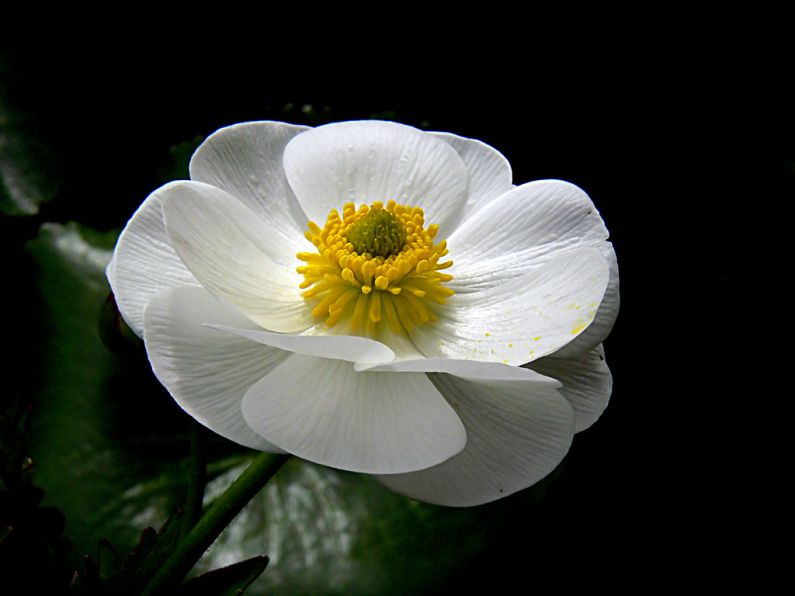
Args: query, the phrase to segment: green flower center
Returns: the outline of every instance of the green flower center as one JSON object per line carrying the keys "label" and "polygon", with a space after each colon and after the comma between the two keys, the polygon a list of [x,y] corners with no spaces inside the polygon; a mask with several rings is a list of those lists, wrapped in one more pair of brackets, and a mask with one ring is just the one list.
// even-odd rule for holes
{"label": "green flower center", "polygon": [[374,257],[387,257],[399,254],[406,241],[406,234],[402,224],[390,211],[383,209],[370,209],[367,214],[349,228],[346,235],[348,240],[353,246],[355,252],[361,255],[368,254]]}

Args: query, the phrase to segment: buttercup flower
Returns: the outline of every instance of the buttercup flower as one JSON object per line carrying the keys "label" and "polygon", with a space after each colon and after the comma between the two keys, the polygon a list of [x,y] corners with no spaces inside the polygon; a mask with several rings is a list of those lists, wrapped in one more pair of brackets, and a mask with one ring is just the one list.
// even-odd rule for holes
{"label": "buttercup flower", "polygon": [[487,144],[446,133],[425,132],[390,121],[339,122],[314,129],[277,122],[248,122],[221,129],[209,137],[191,158],[190,180],[172,182],[152,192],[123,229],[107,275],[124,319],[144,340],[153,371],[180,406],[202,424],[230,440],[258,450],[289,453],[320,464],[370,474],[391,489],[423,501],[456,506],[483,504],[530,486],[550,472],[564,457],[575,433],[589,427],[606,407],[612,383],[601,344],[613,325],[618,309],[618,269],[605,225],[587,194],[572,184],[551,179],[514,186],[508,160]]}

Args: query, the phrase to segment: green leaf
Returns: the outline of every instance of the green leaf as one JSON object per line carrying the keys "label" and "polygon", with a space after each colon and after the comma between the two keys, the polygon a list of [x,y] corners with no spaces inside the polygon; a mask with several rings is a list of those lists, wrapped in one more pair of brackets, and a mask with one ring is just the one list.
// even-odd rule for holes
{"label": "green leaf", "polygon": [[173,473],[188,450],[185,419],[153,377],[142,352],[136,358],[115,356],[102,345],[98,331],[98,315],[109,291],[104,273],[115,234],[98,234],[73,225],[44,224],[38,237],[26,246],[37,274],[39,303],[32,305],[31,332],[36,334],[38,349],[31,382],[33,394],[29,441],[36,484],[46,489],[46,503],[62,510],[67,518],[66,532],[82,553],[94,553],[99,540],[106,536],[122,553],[132,549],[142,528],[148,525],[159,527],[181,499],[181,476]]}
{"label": "green leaf", "polygon": [[[293,458],[238,517],[196,567],[199,571],[224,565],[233,557],[249,556],[264,551],[272,559],[268,571],[251,586],[251,593],[302,594],[306,593],[387,594],[423,593],[440,589],[465,567],[470,558],[486,550],[515,531],[517,524],[525,522],[547,487],[547,481],[533,489],[485,506],[466,509],[440,507],[417,502],[387,490],[369,476],[330,469]],[[244,469],[243,465],[210,482],[208,496],[217,495]]]}
{"label": "green leaf", "polygon": [[6,98],[0,85],[0,213],[15,216],[35,215],[39,210],[40,205],[53,199],[56,195],[62,182],[58,157],[44,139],[32,115],[15,109]]}
{"label": "green leaf", "polygon": [[99,542],[98,567],[99,575],[101,580],[105,581],[116,576],[121,570],[122,561],[120,557],[108,540],[104,539]]}
{"label": "green leaf", "polygon": [[259,556],[208,572],[185,583],[178,592],[178,596],[234,596],[243,593],[262,573],[268,564],[269,560],[267,556]]}

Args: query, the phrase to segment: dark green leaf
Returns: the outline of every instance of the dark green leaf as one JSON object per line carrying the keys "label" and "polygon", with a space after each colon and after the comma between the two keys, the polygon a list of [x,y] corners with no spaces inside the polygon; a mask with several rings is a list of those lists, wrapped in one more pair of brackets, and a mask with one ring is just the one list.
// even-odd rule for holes
{"label": "dark green leaf", "polygon": [[97,565],[100,579],[105,582],[115,577],[121,570],[122,561],[120,557],[108,540],[102,539],[99,544],[98,564]]}
{"label": "dark green leaf", "polygon": [[178,592],[179,596],[235,596],[243,593],[262,573],[268,564],[269,560],[267,556],[258,556],[232,565],[211,571],[186,582]]}
{"label": "dark green leaf", "polygon": [[188,450],[185,419],[153,377],[142,351],[137,358],[122,358],[109,352],[101,343],[97,329],[98,315],[109,290],[103,271],[111,253],[112,235],[102,236],[72,225],[44,224],[39,237],[27,246],[36,268],[40,302],[32,307],[31,332],[37,334],[38,351],[31,382],[34,394],[30,436],[31,454],[36,463],[34,479],[47,493],[46,503],[60,508],[67,517],[66,533],[83,553],[93,553],[100,538],[107,537],[122,553],[132,549],[143,526],[160,526],[181,498],[181,475],[173,473]]}
{"label": "dark green leaf", "polygon": [[[251,556],[265,551],[272,561],[269,569],[250,588],[251,593],[303,594],[307,593],[402,594],[438,590],[464,569],[469,560],[513,533],[518,525],[527,525],[547,484],[486,506],[466,509],[446,508],[420,503],[390,492],[368,476],[343,472],[292,459],[238,517],[196,567],[198,571],[226,565],[231,557]],[[208,495],[215,495],[245,468],[242,464],[209,484]]]}
{"label": "dark green leaf", "polygon": [[10,106],[0,84],[0,212],[10,216],[35,215],[39,210],[39,206],[55,197],[61,184],[61,178],[57,156],[50,148],[42,136],[32,115],[15,109]]}

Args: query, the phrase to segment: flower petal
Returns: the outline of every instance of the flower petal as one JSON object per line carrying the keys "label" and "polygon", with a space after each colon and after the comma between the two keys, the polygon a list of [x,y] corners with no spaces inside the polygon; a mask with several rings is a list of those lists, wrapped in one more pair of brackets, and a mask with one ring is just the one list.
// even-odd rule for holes
{"label": "flower petal", "polygon": [[478,140],[462,137],[446,132],[430,132],[429,134],[444,140],[456,150],[467,168],[469,183],[468,199],[464,211],[464,220],[491,200],[503,194],[512,188],[512,170],[509,162],[501,153],[492,147]]}
{"label": "flower petal", "polygon": [[293,266],[294,254],[303,249],[303,231],[306,227],[306,216],[294,196],[285,176],[282,164],[284,148],[291,139],[309,128],[279,122],[262,121],[240,123],[220,129],[208,137],[192,156],[190,164],[191,179],[210,184],[226,191],[237,198],[268,223],[272,234],[278,234],[285,243],[294,247],[283,255],[290,260],[287,266]]}
{"label": "flower petal", "polygon": [[606,339],[612,330],[617,317],[620,304],[619,281],[619,274],[615,251],[611,243],[603,243],[600,248],[609,265],[609,279],[607,288],[593,321],[582,334],[553,354],[552,357],[572,358],[584,355],[593,349]]}
{"label": "flower petal", "polygon": [[468,443],[462,452],[443,463],[428,469],[406,474],[380,475],[376,478],[390,489],[422,501],[449,506],[473,506],[496,500],[533,485],[554,469],[567,453],[573,437],[573,413],[568,403],[550,383],[533,381],[473,382],[441,374],[431,376],[435,384],[459,414],[466,428]]}
{"label": "flower petal", "polygon": [[570,359],[548,357],[538,360],[527,366],[544,375],[559,380],[563,386],[559,390],[573,408],[575,416],[575,432],[579,432],[588,428],[598,419],[607,407],[612,391],[612,376],[605,359],[603,345],[599,346],[582,356]]}
{"label": "flower petal", "polygon": [[439,319],[435,324],[416,327],[412,332],[412,339],[427,358],[435,357],[496,362],[519,366],[555,351],[578,336],[592,321],[605,290],[608,279],[608,265],[598,249],[586,247],[561,252],[523,276],[481,292],[453,296],[438,312]]}
{"label": "flower petal", "polygon": [[310,311],[300,294],[301,276],[293,270],[278,264],[279,256],[292,249],[280,243],[278,236],[271,235],[268,226],[245,206],[223,190],[199,182],[185,181],[171,186],[163,198],[163,208],[166,227],[172,245],[184,263],[204,286],[223,300],[236,306],[250,319],[265,328],[282,332],[300,331],[314,324]]}
{"label": "flower petal", "polygon": [[366,370],[374,372],[392,372],[396,373],[405,372],[446,373],[468,380],[487,381],[530,381],[549,384],[555,387],[560,387],[561,383],[552,378],[547,377],[531,369],[499,363],[467,360],[440,358],[423,358],[412,360],[404,360],[365,368],[359,365],[354,368],[358,370]]}
{"label": "flower petal", "polygon": [[296,136],[287,146],[284,153],[284,166],[287,178],[299,202],[310,219],[322,225],[332,209],[341,210],[345,202],[368,203],[378,200],[385,202],[391,199],[399,203],[424,208],[427,222],[439,224],[441,239],[452,230],[460,217],[467,198],[467,170],[457,152],[446,142],[411,127],[392,122],[361,121],[336,123],[319,127]]}
{"label": "flower petal", "polygon": [[275,333],[261,330],[243,329],[234,327],[214,325],[213,327],[244,337],[262,344],[304,355],[368,364],[377,364],[392,361],[396,354],[384,344],[374,340],[357,336],[329,335],[299,335]]}
{"label": "flower petal", "polygon": [[211,328],[206,324],[221,324],[243,326],[252,324],[232,308],[221,303],[203,288],[183,288],[164,289],[150,300],[145,310],[144,337],[147,353],[155,375],[181,407],[200,423],[228,439],[254,449],[275,452],[282,451],[249,428],[243,417],[241,404],[246,391],[288,357],[289,353]]}
{"label": "flower petal", "polygon": [[120,235],[111,261],[107,269],[107,276],[119,309],[125,321],[138,336],[143,336],[144,308],[149,300],[162,289],[187,285],[199,286],[199,283],[182,262],[170,244],[163,219],[161,199],[173,185],[169,184],[151,193],[134,214]]}
{"label": "flower petal", "polygon": [[293,355],[248,391],[243,401],[243,414],[250,427],[283,449],[310,461],[346,470],[369,473],[389,473],[413,471],[437,464],[459,452],[467,442],[464,427],[454,411],[424,374],[412,373],[399,374],[355,372],[351,363],[300,355]]}
{"label": "flower petal", "polygon": [[608,237],[608,232],[598,212],[587,194],[575,185],[557,180],[534,181],[517,187],[490,202],[473,216],[468,218],[447,240],[455,264],[451,273],[455,276],[449,286],[458,293],[474,292],[493,287],[527,273],[560,251],[580,246],[600,246]]}

